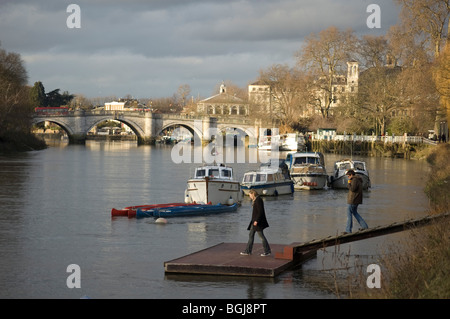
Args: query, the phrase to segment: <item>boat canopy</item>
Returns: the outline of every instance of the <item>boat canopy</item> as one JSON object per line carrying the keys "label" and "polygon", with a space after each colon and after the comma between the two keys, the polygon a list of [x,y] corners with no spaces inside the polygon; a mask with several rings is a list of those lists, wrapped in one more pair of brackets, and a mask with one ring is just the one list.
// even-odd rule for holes
{"label": "boat canopy", "polygon": [[302,165],[311,164],[324,165],[324,158],[323,154],[319,152],[312,153],[302,153],[298,152],[296,153],[288,154],[286,160],[286,162],[288,162],[290,167],[294,166],[295,165]]}
{"label": "boat canopy", "polygon": [[215,178],[226,179],[230,179],[230,181],[233,177],[232,167],[220,166],[204,166],[202,167],[196,168],[194,178],[199,179],[205,178],[206,177]]}
{"label": "boat canopy", "polygon": [[344,161],[338,162],[334,165],[336,165],[336,169],[343,170],[356,169],[354,170],[364,171],[366,170],[365,163],[360,161],[355,161],[347,160],[349,161]]}
{"label": "boat canopy", "polygon": [[281,181],[285,179],[285,178],[281,172],[277,171],[251,171],[253,172],[248,172],[244,174],[243,183],[257,183],[268,182]]}

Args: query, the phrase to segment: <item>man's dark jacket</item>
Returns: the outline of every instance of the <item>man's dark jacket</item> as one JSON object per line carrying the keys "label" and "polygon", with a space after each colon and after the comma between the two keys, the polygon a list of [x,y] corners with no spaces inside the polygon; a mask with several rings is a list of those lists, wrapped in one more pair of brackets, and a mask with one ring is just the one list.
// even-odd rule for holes
{"label": "man's dark jacket", "polygon": [[347,198],[347,204],[358,205],[358,204],[362,204],[363,198],[363,183],[362,179],[358,175],[354,175],[351,179],[351,181],[348,185],[349,192]]}
{"label": "man's dark jacket", "polygon": [[249,231],[255,220],[257,222],[257,226],[255,228],[256,231],[260,231],[268,227],[269,227],[269,225],[266,218],[263,200],[260,196],[257,196],[253,203],[252,219],[251,220],[247,229]]}

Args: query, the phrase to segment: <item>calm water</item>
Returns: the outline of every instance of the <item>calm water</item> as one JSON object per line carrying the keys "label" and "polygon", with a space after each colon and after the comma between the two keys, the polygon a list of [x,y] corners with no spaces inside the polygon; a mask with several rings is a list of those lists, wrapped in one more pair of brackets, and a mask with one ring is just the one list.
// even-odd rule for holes
{"label": "calm water", "polygon": [[[171,147],[145,146],[138,147],[133,143],[121,142],[89,142],[84,146],[63,144],[43,151],[0,157],[0,298],[79,298],[86,295],[92,298],[202,298],[334,298],[329,272],[323,271],[334,267],[334,248],[327,249],[298,269],[286,272],[274,279],[208,276],[165,275],[162,263],[222,242],[242,242],[244,247],[248,237],[247,227],[251,212],[250,200],[246,197],[237,212],[215,216],[170,219],[167,225],[154,224],[153,219],[110,218],[111,207],[120,208],[131,205],[183,201],[186,181],[191,175],[196,164],[176,164],[171,161]],[[370,226],[382,225],[427,214],[428,201],[422,190],[428,174],[428,167],[425,162],[382,158],[365,158],[371,174],[372,189],[366,193],[360,212]],[[265,233],[270,243],[285,244],[333,235],[344,230],[346,221],[346,190],[325,190],[321,191],[296,191],[294,195],[264,199],[270,227]],[[351,257],[364,258],[376,258],[388,246],[399,242],[406,234],[395,234],[343,245],[339,248]],[[81,270],[81,288],[69,289],[66,284],[69,264],[78,264]],[[239,179],[247,169],[255,168],[259,164],[232,164]],[[324,154],[329,174],[337,156]]]}

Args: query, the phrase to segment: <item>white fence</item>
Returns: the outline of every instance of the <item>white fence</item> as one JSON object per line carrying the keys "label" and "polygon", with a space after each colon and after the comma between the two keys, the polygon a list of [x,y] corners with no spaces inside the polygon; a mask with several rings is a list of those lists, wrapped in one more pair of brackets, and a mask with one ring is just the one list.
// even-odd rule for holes
{"label": "white fence", "polygon": [[393,143],[397,143],[420,144],[424,143],[427,144],[436,144],[436,142],[425,138],[420,136],[407,136],[406,134],[402,136],[386,136],[364,135],[355,135],[357,134],[349,135],[340,135],[332,134],[328,135],[324,134],[311,134],[311,140],[319,140],[342,141],[376,142]]}

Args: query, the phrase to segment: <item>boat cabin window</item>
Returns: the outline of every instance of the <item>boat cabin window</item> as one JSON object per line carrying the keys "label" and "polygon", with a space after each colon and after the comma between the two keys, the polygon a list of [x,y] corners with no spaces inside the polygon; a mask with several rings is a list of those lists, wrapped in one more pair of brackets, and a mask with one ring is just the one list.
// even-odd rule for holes
{"label": "boat cabin window", "polygon": [[269,181],[269,182],[274,180],[274,178],[273,174],[268,174],[267,177],[267,181]]}
{"label": "boat cabin window", "polygon": [[364,168],[364,164],[362,163],[354,163],[354,165],[355,169],[363,171],[365,170]]}
{"label": "boat cabin window", "polygon": [[222,169],[221,172],[221,177],[228,178],[232,178],[232,171],[228,169]]}
{"label": "boat cabin window", "polygon": [[219,169],[209,169],[209,176],[212,177],[218,178],[220,176],[219,173]]}
{"label": "boat cabin window", "polygon": [[256,182],[265,182],[266,180],[266,174],[257,174],[256,178]]}
{"label": "boat cabin window", "polygon": [[295,157],[294,165],[307,164],[319,164],[319,159],[314,157],[297,157],[296,159]]}
{"label": "boat cabin window", "polygon": [[252,183],[254,179],[254,174],[246,174],[245,173],[243,182],[246,183]]}
{"label": "boat cabin window", "polygon": [[195,177],[200,178],[204,177],[206,174],[206,169],[198,169],[196,172],[196,173]]}
{"label": "boat cabin window", "polygon": [[340,164],[339,169],[342,170],[346,170],[351,169],[351,164],[349,163],[342,163],[344,164]]}

